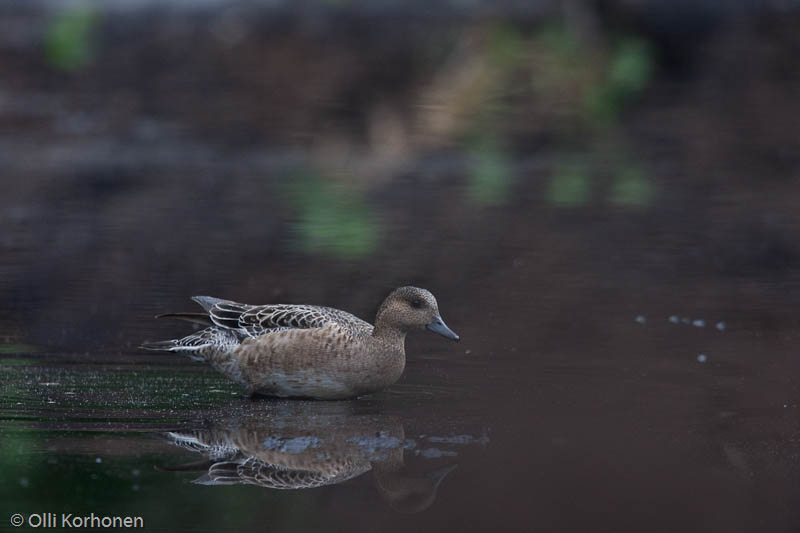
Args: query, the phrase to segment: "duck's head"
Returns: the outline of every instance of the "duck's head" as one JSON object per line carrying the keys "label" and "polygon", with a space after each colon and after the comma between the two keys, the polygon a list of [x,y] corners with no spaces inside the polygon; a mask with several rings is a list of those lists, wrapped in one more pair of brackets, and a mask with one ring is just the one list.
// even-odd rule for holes
{"label": "duck's head", "polygon": [[380,322],[384,325],[404,331],[426,328],[447,338],[457,341],[461,338],[445,324],[440,315],[437,302],[434,296],[427,290],[411,286],[405,286],[394,290],[384,301],[377,314],[376,323]]}

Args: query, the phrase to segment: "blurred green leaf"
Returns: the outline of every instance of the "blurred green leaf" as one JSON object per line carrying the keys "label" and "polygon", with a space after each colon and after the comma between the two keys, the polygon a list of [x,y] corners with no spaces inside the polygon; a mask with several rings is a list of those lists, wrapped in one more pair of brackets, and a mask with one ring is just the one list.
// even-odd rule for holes
{"label": "blurred green leaf", "polygon": [[358,193],[341,185],[331,183],[312,174],[296,176],[290,188],[290,197],[293,204],[300,212],[300,217],[295,225],[301,248],[309,253],[322,253],[342,259],[360,259],[374,251],[378,243],[378,227],[371,213]]}
{"label": "blurred green leaf", "polygon": [[599,126],[607,126],[615,122],[621,110],[621,100],[610,85],[603,83],[597,83],[589,86],[585,89],[583,100],[584,107],[586,112],[595,124]]}
{"label": "blurred green leaf", "polygon": [[72,6],[58,13],[51,23],[45,36],[45,53],[50,64],[60,69],[70,71],[80,68],[90,63],[94,56],[91,34],[98,19],[96,12],[88,6]]}
{"label": "blurred green leaf", "polygon": [[484,206],[501,204],[507,199],[512,180],[511,165],[507,154],[493,145],[479,147],[471,153],[472,164],[470,169],[468,187],[468,196],[473,203]]}
{"label": "blurred green leaf", "polygon": [[571,60],[577,57],[579,50],[579,43],[572,32],[560,25],[547,25],[537,33],[537,40],[542,45],[561,55],[563,60]]}
{"label": "blurred green leaf", "polygon": [[645,207],[651,204],[653,193],[653,187],[647,174],[638,167],[631,167],[622,170],[615,178],[611,189],[610,200],[613,204],[628,207]]}
{"label": "blurred green leaf", "polygon": [[551,99],[558,96],[564,89],[565,84],[570,84],[586,70],[586,66],[579,51],[578,42],[570,32],[566,31],[563,27],[550,25],[544,28],[537,33],[535,44],[541,56],[532,79],[532,85],[535,90],[540,93],[542,98]]}
{"label": "blurred green leaf", "polygon": [[575,207],[587,204],[590,198],[590,179],[584,165],[574,162],[559,164],[552,177],[547,195],[547,199],[550,204],[562,207]]}
{"label": "blurred green leaf", "polygon": [[613,91],[622,95],[629,95],[634,94],[646,88],[652,77],[654,59],[652,51],[648,42],[642,39],[634,38],[629,38],[624,40],[615,48],[614,55],[609,68],[609,82]]}
{"label": "blurred green leaf", "polygon": [[516,65],[524,50],[524,41],[518,30],[510,25],[506,24],[499,24],[491,32],[489,38],[488,49],[489,55],[493,65],[503,68],[511,68]]}

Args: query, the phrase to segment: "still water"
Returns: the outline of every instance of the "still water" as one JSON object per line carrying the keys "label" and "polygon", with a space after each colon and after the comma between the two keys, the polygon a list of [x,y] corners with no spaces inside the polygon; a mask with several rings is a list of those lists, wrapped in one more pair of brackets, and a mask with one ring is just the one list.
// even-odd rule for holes
{"label": "still water", "polygon": [[797,523],[797,410],[795,380],[780,369],[791,367],[792,343],[727,326],[725,330],[674,322],[663,312],[642,322],[641,316],[603,314],[593,326],[626,331],[623,341],[584,343],[574,337],[540,350],[532,338],[510,337],[500,329],[486,328],[482,313],[461,313],[460,331],[475,332],[457,346],[414,337],[409,340],[409,366],[401,382],[383,392],[354,401],[322,402],[246,399],[238,387],[206,368],[171,355],[29,353],[2,359],[3,512],[7,515],[50,512],[142,517],[148,529],[197,531],[352,529],[368,530],[552,529],[561,530],[780,530]]}

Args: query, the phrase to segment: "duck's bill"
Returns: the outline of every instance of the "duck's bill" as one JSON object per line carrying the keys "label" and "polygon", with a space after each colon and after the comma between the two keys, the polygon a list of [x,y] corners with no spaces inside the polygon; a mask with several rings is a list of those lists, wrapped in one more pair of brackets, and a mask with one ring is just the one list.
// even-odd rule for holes
{"label": "duck's bill", "polygon": [[429,330],[452,340],[459,341],[460,337],[446,325],[440,316],[436,316],[431,323],[426,326]]}

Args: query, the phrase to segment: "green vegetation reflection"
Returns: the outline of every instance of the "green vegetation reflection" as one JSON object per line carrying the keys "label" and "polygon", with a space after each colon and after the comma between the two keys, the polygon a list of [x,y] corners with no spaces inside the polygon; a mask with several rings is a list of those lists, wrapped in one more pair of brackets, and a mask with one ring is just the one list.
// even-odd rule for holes
{"label": "green vegetation reflection", "polygon": [[613,182],[609,199],[612,204],[624,207],[645,207],[650,205],[653,195],[653,187],[647,174],[641,169],[635,166],[628,166],[620,169],[615,177]]}
{"label": "green vegetation reflection", "polygon": [[507,200],[512,180],[511,164],[508,153],[498,147],[496,142],[490,141],[481,142],[471,150],[471,158],[472,162],[469,173],[468,192],[469,197],[472,202],[481,206],[498,205],[502,204]]}
{"label": "green vegetation reflection", "polygon": [[92,32],[98,22],[99,16],[93,9],[85,5],[79,5],[66,8],[58,13],[52,21],[45,35],[44,49],[48,62],[56,68],[67,71],[72,71],[85,66],[91,62],[94,57],[94,48],[92,40]]}
{"label": "green vegetation reflection", "polygon": [[323,529],[320,515],[306,511],[323,505],[324,491],[307,491],[298,494],[291,491],[266,491],[244,486],[232,486],[220,491],[189,483],[199,476],[197,472],[167,472],[159,468],[181,462],[181,458],[165,444],[162,453],[156,436],[131,433],[46,431],[27,429],[0,429],[0,466],[4,475],[0,485],[0,512],[6,519],[14,513],[71,513],[82,516],[93,512],[97,515],[141,516],[147,530],[184,530],[187,524],[203,523],[209,531],[233,530],[240,531],[249,530],[302,531]]}
{"label": "green vegetation reflection", "polygon": [[379,239],[379,224],[365,202],[362,192],[343,183],[311,172],[290,175],[289,197],[293,206],[299,210],[299,217],[295,224],[295,229],[298,236],[298,243],[302,250],[309,253],[320,253],[340,259],[355,260],[364,258],[376,249]]}
{"label": "green vegetation reflection", "polygon": [[552,177],[547,195],[548,203],[562,207],[572,207],[583,206],[589,202],[591,194],[590,188],[591,182],[586,166],[578,161],[563,161],[557,165]]}

